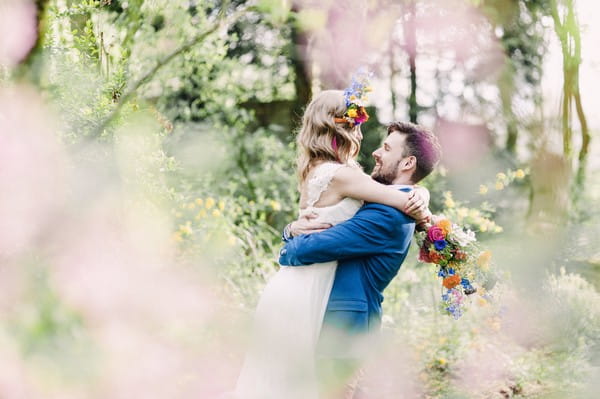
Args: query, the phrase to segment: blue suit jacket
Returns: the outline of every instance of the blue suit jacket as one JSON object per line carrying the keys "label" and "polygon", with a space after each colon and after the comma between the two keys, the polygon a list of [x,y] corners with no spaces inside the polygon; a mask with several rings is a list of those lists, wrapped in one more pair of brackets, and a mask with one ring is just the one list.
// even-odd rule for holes
{"label": "blue suit jacket", "polygon": [[291,238],[280,251],[280,264],[286,266],[296,266],[338,260],[338,265],[324,320],[321,341],[324,333],[337,337],[334,341],[344,342],[342,335],[347,338],[379,329],[381,321],[381,304],[383,300],[383,291],[398,272],[407,254],[415,226],[414,220],[394,208],[375,203],[367,203],[361,207],[354,217],[323,232]]}

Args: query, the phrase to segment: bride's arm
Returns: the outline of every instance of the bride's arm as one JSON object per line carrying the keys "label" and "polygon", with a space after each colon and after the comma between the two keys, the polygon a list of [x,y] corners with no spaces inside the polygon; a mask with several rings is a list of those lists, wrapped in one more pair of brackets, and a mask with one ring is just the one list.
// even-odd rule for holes
{"label": "bride's arm", "polygon": [[416,187],[414,191],[418,192],[418,197],[414,195],[414,192],[404,192],[377,182],[367,175],[358,169],[349,167],[343,167],[338,170],[335,175],[329,188],[342,197],[349,197],[369,202],[379,203],[393,207],[405,213],[414,218],[419,219],[423,216],[418,210],[424,203],[428,205],[429,197],[429,192],[423,187]]}

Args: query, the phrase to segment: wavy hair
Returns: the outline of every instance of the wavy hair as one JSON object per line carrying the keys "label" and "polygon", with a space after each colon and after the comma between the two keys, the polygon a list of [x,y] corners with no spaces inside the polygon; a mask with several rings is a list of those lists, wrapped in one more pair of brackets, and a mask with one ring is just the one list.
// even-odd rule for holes
{"label": "wavy hair", "polygon": [[[343,91],[335,90],[325,90],[314,97],[305,110],[302,120],[302,125],[296,140],[298,150],[297,167],[300,184],[304,182],[316,162],[323,161],[331,161],[345,163],[356,164],[355,159],[360,149],[360,139],[358,133],[359,126],[351,126],[346,123],[336,123],[333,118],[342,118],[347,108],[345,102]],[[337,145],[337,152],[333,147],[332,142],[335,137]]]}

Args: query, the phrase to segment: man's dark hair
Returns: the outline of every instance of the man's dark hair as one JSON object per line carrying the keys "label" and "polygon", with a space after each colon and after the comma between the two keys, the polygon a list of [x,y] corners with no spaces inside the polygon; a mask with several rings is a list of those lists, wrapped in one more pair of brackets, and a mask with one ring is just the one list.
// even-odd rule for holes
{"label": "man's dark hair", "polygon": [[421,126],[406,122],[393,122],[388,127],[388,135],[395,132],[405,135],[406,148],[404,157],[411,156],[415,156],[416,160],[416,168],[411,177],[412,183],[417,183],[431,173],[439,161],[441,156],[441,148],[437,138],[433,133]]}

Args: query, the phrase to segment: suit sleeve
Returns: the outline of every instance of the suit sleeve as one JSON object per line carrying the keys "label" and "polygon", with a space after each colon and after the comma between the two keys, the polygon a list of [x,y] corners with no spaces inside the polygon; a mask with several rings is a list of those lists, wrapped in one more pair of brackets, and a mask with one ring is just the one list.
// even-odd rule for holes
{"label": "suit sleeve", "polygon": [[412,228],[414,221],[393,208],[378,204],[368,204],[363,207],[354,217],[323,232],[295,237],[287,242],[285,246],[281,249],[279,261],[281,265],[290,266],[295,266],[374,255],[392,251],[390,244],[391,240],[398,239],[398,235],[412,235]]}

